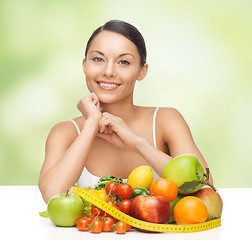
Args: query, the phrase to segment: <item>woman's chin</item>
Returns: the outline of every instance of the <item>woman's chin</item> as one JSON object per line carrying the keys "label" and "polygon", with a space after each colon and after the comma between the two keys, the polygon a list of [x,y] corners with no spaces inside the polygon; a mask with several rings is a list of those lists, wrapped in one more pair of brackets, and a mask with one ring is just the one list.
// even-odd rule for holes
{"label": "woman's chin", "polygon": [[101,103],[106,104],[111,104],[115,103],[119,101],[118,97],[106,94],[97,94],[98,97]]}

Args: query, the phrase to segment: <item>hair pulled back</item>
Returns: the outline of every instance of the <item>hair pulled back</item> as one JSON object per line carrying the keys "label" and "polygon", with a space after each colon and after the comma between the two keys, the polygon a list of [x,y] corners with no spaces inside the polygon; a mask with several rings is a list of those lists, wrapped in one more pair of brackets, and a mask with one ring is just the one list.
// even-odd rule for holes
{"label": "hair pulled back", "polygon": [[85,53],[85,57],[87,57],[87,53],[89,48],[92,41],[98,33],[105,30],[110,31],[121,34],[127,38],[135,44],[137,48],[140,55],[140,63],[143,67],[146,62],[146,54],[147,56],[145,42],[143,37],[136,27],[126,22],[119,20],[111,20],[106,23],[102,26],[96,29],[92,34],[87,43]]}

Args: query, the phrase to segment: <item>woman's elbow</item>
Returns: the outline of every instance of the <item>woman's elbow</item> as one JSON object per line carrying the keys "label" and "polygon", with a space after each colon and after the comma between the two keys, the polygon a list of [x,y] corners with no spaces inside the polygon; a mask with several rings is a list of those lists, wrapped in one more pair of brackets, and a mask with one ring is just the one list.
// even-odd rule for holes
{"label": "woman's elbow", "polygon": [[38,187],[41,193],[42,197],[46,204],[48,204],[48,203],[50,199],[53,195],[49,193],[49,191],[48,186],[44,186],[47,184],[44,184],[42,180],[39,180],[38,183]]}

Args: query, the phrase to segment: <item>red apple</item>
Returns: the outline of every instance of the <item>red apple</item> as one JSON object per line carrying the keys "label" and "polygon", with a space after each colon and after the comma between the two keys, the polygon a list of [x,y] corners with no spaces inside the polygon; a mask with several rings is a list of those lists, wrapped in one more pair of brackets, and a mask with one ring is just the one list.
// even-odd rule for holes
{"label": "red apple", "polygon": [[157,196],[144,195],[140,195],[136,197],[135,197],[132,202],[129,215],[135,218],[145,221],[154,223],[167,224],[169,223],[169,221],[171,214],[171,209],[170,205],[168,201],[165,197],[157,195]]}
{"label": "red apple", "polygon": [[208,187],[203,187],[197,192],[193,194],[195,196],[201,199],[205,204],[207,208],[208,212],[208,216],[207,220],[212,220],[221,217],[223,206],[223,202],[218,192],[214,191],[212,188]]}

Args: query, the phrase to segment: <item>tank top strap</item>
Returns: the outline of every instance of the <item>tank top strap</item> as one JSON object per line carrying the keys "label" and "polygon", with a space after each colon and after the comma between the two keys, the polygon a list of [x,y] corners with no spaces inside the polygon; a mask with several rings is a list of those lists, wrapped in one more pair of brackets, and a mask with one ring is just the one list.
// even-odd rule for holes
{"label": "tank top strap", "polygon": [[159,108],[160,107],[157,107],[154,112],[153,119],[153,143],[155,148],[157,148],[156,139],[156,125],[155,127],[156,123],[156,118],[157,112]]}
{"label": "tank top strap", "polygon": [[72,119],[70,120],[68,121],[70,121],[74,124],[78,133],[79,136],[80,134],[80,130],[76,122]]}

